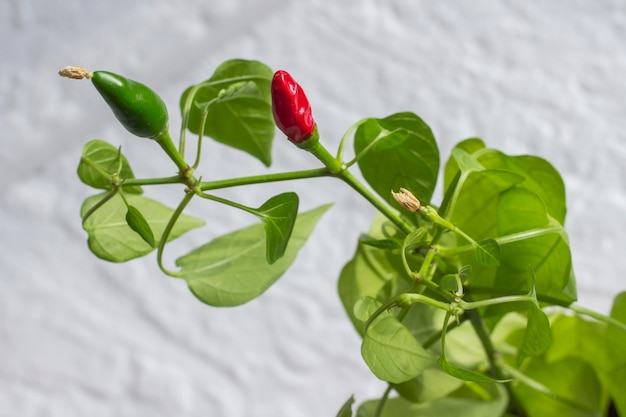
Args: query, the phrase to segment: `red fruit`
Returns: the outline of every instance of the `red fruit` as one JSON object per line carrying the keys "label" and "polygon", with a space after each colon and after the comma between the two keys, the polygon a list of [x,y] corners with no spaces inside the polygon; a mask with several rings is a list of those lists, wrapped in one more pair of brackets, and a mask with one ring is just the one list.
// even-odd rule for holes
{"label": "red fruit", "polygon": [[296,82],[288,72],[279,69],[274,75],[271,86],[272,106],[273,117],[277,126],[287,137],[291,141],[295,143],[300,143],[305,141],[311,137],[315,130],[315,123],[312,114],[311,108],[307,97],[300,85]]}

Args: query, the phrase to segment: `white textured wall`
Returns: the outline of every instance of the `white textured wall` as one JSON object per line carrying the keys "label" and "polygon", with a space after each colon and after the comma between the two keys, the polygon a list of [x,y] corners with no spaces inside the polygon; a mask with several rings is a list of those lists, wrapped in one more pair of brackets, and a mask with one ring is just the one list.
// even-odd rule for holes
{"label": "white textured wall", "polygon": [[[568,193],[568,223],[582,304],[606,312],[613,292],[625,289],[626,158],[626,3],[606,0],[570,1],[286,1],[221,0],[151,1],[3,0],[0,11],[0,417],[147,416],[334,416],[340,404],[353,392],[359,401],[382,392],[383,386],[370,375],[360,358],[358,339],[343,314],[335,289],[337,273],[352,253],[356,236],[366,228],[373,211],[341,184],[325,180],[250,189],[244,201],[259,204],[274,191],[294,189],[300,193],[304,209],[337,199],[290,272],[261,298],[237,309],[214,309],[197,302],[182,282],[163,276],[155,266],[154,256],[119,265],[96,260],[88,251],[77,211],[83,198],[93,192],[76,179],[75,170],[83,144],[95,136],[123,146],[138,176],[162,175],[171,165],[150,142],[133,139],[120,127],[89,84],[60,79],[55,72],[66,64],[112,70],[153,86],[172,107],[174,127],[180,122],[175,109],[181,89],[208,77],[219,63],[233,57],[253,58],[290,71],[306,89],[325,142],[333,149],[346,128],[360,118],[410,110],[422,116],[433,128],[445,156],[457,140],[476,135],[509,153],[534,153],[549,159],[563,173]],[[204,202],[195,202],[191,212],[211,219],[208,227],[175,245],[168,260],[217,234],[246,224],[253,219]],[[258,161],[216,145],[206,148],[205,160],[228,175],[266,172]],[[277,138],[274,153],[275,171],[317,166],[310,156]]]}

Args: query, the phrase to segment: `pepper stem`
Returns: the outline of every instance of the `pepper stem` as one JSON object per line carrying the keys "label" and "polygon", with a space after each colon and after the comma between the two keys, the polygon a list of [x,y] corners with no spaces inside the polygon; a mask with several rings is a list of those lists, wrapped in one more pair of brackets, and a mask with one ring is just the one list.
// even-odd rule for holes
{"label": "pepper stem", "polygon": [[182,174],[189,170],[189,165],[185,161],[174,145],[168,130],[167,129],[160,134],[154,139],[161,147],[177,166]]}
{"label": "pepper stem", "polygon": [[344,168],[340,159],[333,157],[323,145],[319,141],[319,135],[316,125],[314,131],[311,137],[304,141],[297,143],[293,142],[300,148],[306,150],[311,153],[321,161],[328,169],[333,174],[339,174]]}

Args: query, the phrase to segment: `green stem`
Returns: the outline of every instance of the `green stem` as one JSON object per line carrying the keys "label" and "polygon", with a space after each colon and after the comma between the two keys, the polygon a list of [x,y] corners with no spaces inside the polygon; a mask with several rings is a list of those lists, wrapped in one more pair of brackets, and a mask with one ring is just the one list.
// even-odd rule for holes
{"label": "green stem", "polygon": [[[432,281],[429,271],[434,255],[434,251],[428,251],[423,261],[419,272],[413,272],[410,267],[406,258],[406,247],[403,247],[401,255],[401,259],[406,273],[410,277],[417,283],[423,285],[443,297],[452,301],[451,294],[441,289],[439,285]],[[428,265],[425,268],[424,265]]]}
{"label": "green stem", "polygon": [[[448,312],[452,310],[452,306],[449,304],[435,300],[427,296],[421,294],[411,293],[404,293],[390,299],[386,304],[382,305],[368,318],[364,324],[363,332],[366,333],[370,325],[383,313],[396,306],[405,309],[418,302],[429,305],[433,307],[441,309]],[[402,317],[397,318],[401,321]]]}
{"label": "green stem", "polygon": [[419,271],[417,273],[418,277],[423,281],[430,281],[432,277],[430,277],[429,271],[431,267],[432,262],[437,251],[437,249],[431,245],[428,250],[425,256]]}
{"label": "green stem", "polygon": [[157,185],[171,184],[186,183],[185,178],[179,175],[174,176],[155,178],[138,179],[134,178],[124,180],[122,185],[125,187],[134,186]]}
{"label": "green stem", "polygon": [[203,198],[217,202],[233,207],[257,216],[261,216],[261,213],[255,209],[246,206],[220,197],[209,194],[200,191],[196,191],[197,195],[202,198]]}
{"label": "green stem", "polygon": [[469,175],[470,172],[463,172],[459,171],[456,175],[446,191],[444,198],[440,206],[441,216],[447,219],[450,215],[450,211],[454,209],[463,184]]}
{"label": "green stem", "polygon": [[[564,234],[564,229],[560,226],[548,226],[550,227],[528,230],[523,232],[492,238],[497,242],[499,246],[545,235],[550,234]],[[465,245],[453,248],[441,248],[440,253],[444,256],[448,257],[457,255],[465,252],[474,251],[475,246],[471,244],[469,245]]]}
{"label": "green stem", "polygon": [[208,116],[209,107],[215,102],[217,101],[217,97],[205,104],[202,110],[199,129],[198,134],[198,140],[196,154],[196,158],[194,164],[191,166],[194,171],[199,165],[201,157],[201,153],[203,140],[203,136],[205,127],[206,120]]}
{"label": "green stem", "polygon": [[240,186],[263,183],[313,178],[328,176],[333,176],[327,168],[319,168],[317,169],[269,174],[228,179],[221,180],[200,182],[199,187],[200,190],[205,191]]}
{"label": "green stem", "polygon": [[438,214],[437,210],[430,206],[426,206],[421,208],[420,214],[428,220],[459,235],[463,237],[475,247],[477,244],[474,240],[463,231],[455,225]]}
{"label": "green stem", "polygon": [[381,398],[379,402],[373,417],[381,417],[381,416],[390,394],[393,388],[391,384],[389,384],[386,389]]}
{"label": "green stem", "polygon": [[459,326],[465,321],[467,320],[466,316],[462,315],[456,320],[454,320],[451,324],[447,319],[445,329],[443,328],[434,334],[428,339],[421,344],[426,349],[430,348],[434,344],[441,339],[443,334]]}
{"label": "green stem", "polygon": [[337,174],[345,169],[340,159],[332,156],[328,151],[320,142],[318,132],[315,130],[314,136],[306,141],[297,144],[298,147],[311,153],[322,162],[325,167],[333,174]]}
{"label": "green stem", "polygon": [[518,302],[535,302],[535,298],[525,295],[513,295],[511,296],[506,296],[478,301],[473,302],[461,301],[459,302],[459,306],[465,310],[473,310],[487,306],[507,303]]}
{"label": "green stem", "polygon": [[[478,295],[495,296],[507,294],[510,294],[511,291],[507,289],[491,287],[482,287],[469,285],[465,285],[465,294],[473,297],[474,296]],[[559,306],[565,308],[570,308],[571,303],[552,297],[547,296],[539,294],[537,294],[537,298],[540,303],[546,303]],[[527,293],[523,294],[516,294],[522,296],[527,296]]]}
{"label": "green stem", "polygon": [[[341,140],[339,145],[336,159],[342,162],[343,158],[343,152],[349,138],[354,130],[369,119],[362,119],[350,127],[343,136]],[[347,168],[353,164],[356,160],[356,157],[354,160],[346,164],[344,168]]]}
{"label": "green stem", "polygon": [[[410,275],[414,280],[418,284],[422,285],[437,294],[441,297],[451,302],[455,301],[455,296],[449,292],[442,289],[437,283],[433,282],[431,278],[423,276],[418,273],[411,273]],[[417,293],[406,293],[409,294],[419,294]]]}
{"label": "green stem", "polygon": [[449,311],[447,311],[445,316],[444,321],[441,332],[441,356],[443,360],[447,362],[446,353],[446,347],[445,347],[449,321],[453,314]]}
{"label": "green stem", "polygon": [[539,392],[545,395],[549,398],[556,400],[576,410],[582,411],[593,414],[596,414],[593,409],[564,397],[557,394],[538,381],[529,377],[516,368],[510,365],[503,360],[499,360],[498,363],[500,368],[504,369],[506,371],[514,378],[518,381]]}
{"label": "green stem", "polygon": [[166,275],[178,278],[182,278],[182,275],[178,272],[168,270],[164,266],[162,260],[164,249],[170,234],[178,219],[195,194],[191,191],[188,191],[170,218],[159,241],[157,252],[157,262],[159,267]]}
{"label": "green stem", "polygon": [[[89,158],[87,158],[83,156],[81,156],[81,160],[80,162],[85,164],[89,166],[90,168],[94,170],[101,176],[105,178],[110,178],[111,174],[103,169],[99,165],[95,163]],[[119,168],[118,171],[119,173]]]}
{"label": "green stem", "polygon": [[165,131],[155,139],[156,141],[177,166],[181,174],[186,173],[190,168],[174,145],[168,130]]}
{"label": "green stem", "polygon": [[401,256],[402,263],[407,274],[409,276],[414,280],[419,282],[426,281],[430,281],[431,278],[428,273],[433,259],[435,254],[435,251],[429,249],[424,258],[421,265],[420,269],[417,273],[411,270],[406,256],[407,248],[405,238],[405,243],[402,249]]}
{"label": "green stem", "polygon": [[99,201],[86,212],[82,219],[82,225],[84,226],[85,223],[88,218],[97,210],[118,193],[119,189],[117,187],[113,189],[107,194]]}
{"label": "green stem", "polygon": [[610,316],[606,316],[602,314],[577,305],[570,305],[568,308],[575,312],[579,314],[588,316],[593,318],[608,325],[614,326],[626,332],[626,324],[619,321]]}
{"label": "green stem", "polygon": [[343,170],[336,175],[340,178],[360,194],[368,201],[379,211],[393,223],[402,231],[406,234],[409,234],[414,228],[414,227],[402,219],[395,210],[385,204],[378,198],[347,170]]}
{"label": "green stem", "polygon": [[122,190],[120,190],[119,194],[123,201],[123,202],[127,209],[128,210],[130,205],[129,204]]}
{"label": "green stem", "polygon": [[191,108],[193,101],[197,92],[203,85],[203,82],[190,88],[184,104],[182,110],[182,118],[180,134],[179,147],[179,152],[183,157],[185,153],[185,148],[186,134]]}
{"label": "green stem", "polygon": [[388,310],[397,305],[396,301],[398,297],[393,297],[395,298],[390,299],[386,304],[382,305],[368,318],[364,324],[363,329],[363,334],[366,334],[369,327],[373,322],[377,318],[384,312]]}
{"label": "green stem", "polygon": [[402,307],[407,307],[417,302],[429,305],[436,308],[449,312],[453,310],[453,306],[450,304],[444,302],[438,301],[430,297],[426,296],[422,294],[410,293],[404,293],[395,298],[394,303]]}
{"label": "green stem", "polygon": [[500,380],[506,380],[505,376],[497,365],[498,354],[491,339],[488,328],[476,310],[470,310],[465,312],[465,313],[473,327],[485,351],[490,367],[491,376]]}
{"label": "green stem", "polygon": [[[466,317],[469,319],[485,351],[489,363],[491,376],[499,380],[507,380],[507,377],[500,366],[500,356],[494,346],[488,329],[482,318],[476,310],[470,310],[465,312]],[[507,391],[510,401],[508,410],[517,416],[525,417],[526,413],[521,406],[512,388],[511,384],[507,383],[503,385]]]}
{"label": "green stem", "polygon": [[[191,169],[195,171],[198,167],[200,162],[202,149],[203,137],[204,124],[202,124],[198,136],[197,142],[196,157]],[[205,112],[204,117],[205,118],[206,118],[206,114],[209,114]]]}
{"label": "green stem", "polygon": [[[431,263],[434,258],[435,254],[439,254],[441,249],[438,244],[443,234],[444,230],[439,224],[435,224],[435,231],[428,250],[419,272],[418,273],[420,277],[425,277],[427,272],[430,268]],[[455,176],[455,177],[449,186],[445,194],[441,204],[440,209],[444,216],[444,217],[448,215],[448,211],[450,207],[460,180],[460,173]]]}

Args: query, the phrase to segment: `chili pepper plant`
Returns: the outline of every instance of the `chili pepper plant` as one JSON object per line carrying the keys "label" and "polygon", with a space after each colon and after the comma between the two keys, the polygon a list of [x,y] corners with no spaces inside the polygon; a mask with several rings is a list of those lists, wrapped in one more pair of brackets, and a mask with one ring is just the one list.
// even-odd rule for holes
{"label": "chili pepper plant", "polygon": [[[364,118],[348,128],[336,151],[331,153],[318,133],[311,106],[301,86],[285,71],[274,72],[262,62],[236,59],[222,63],[209,78],[184,90],[179,105],[182,118],[177,145],[172,141],[166,104],[147,86],[112,73],[68,66],[59,73],[69,78],[89,78],[128,132],[145,139],[145,146],[159,145],[171,159],[177,175],[138,179],[119,146],[98,139],[86,143],[77,169],[79,180],[98,191],[83,202],[80,212],[89,248],[95,256],[110,262],[123,262],[156,252],[156,262],[165,275],[183,280],[198,301],[217,307],[238,306],[262,295],[291,265],[321,217],[333,215],[329,204],[301,213],[296,192],[280,193],[253,207],[215,195],[215,190],[329,176],[348,185],[379,212],[354,245],[354,255],[338,273],[338,293],[348,318],[362,339],[361,356],[375,377],[389,384],[377,399],[350,399],[337,406],[339,417],[422,416],[603,416],[626,415],[626,293],[617,294],[609,317],[575,304],[577,293],[568,237],[564,225],[566,212],[565,185],[557,170],[547,160],[531,155],[512,156],[487,146],[480,138],[459,141],[442,165],[435,137],[427,124],[413,112],[398,112],[382,118]],[[243,151],[269,167],[276,125],[282,133],[278,146],[297,146],[319,160],[317,169],[205,180],[216,176],[201,164],[202,146],[210,139]],[[257,224],[217,237],[175,260],[175,267],[164,265],[163,254],[169,242],[206,223],[184,212],[192,198],[220,203],[224,209],[242,210],[259,219]],[[182,199],[174,209],[143,195],[144,189],[180,183]],[[436,181],[443,182],[443,199],[432,201]],[[353,147],[352,158],[345,157],[347,147]]]}

